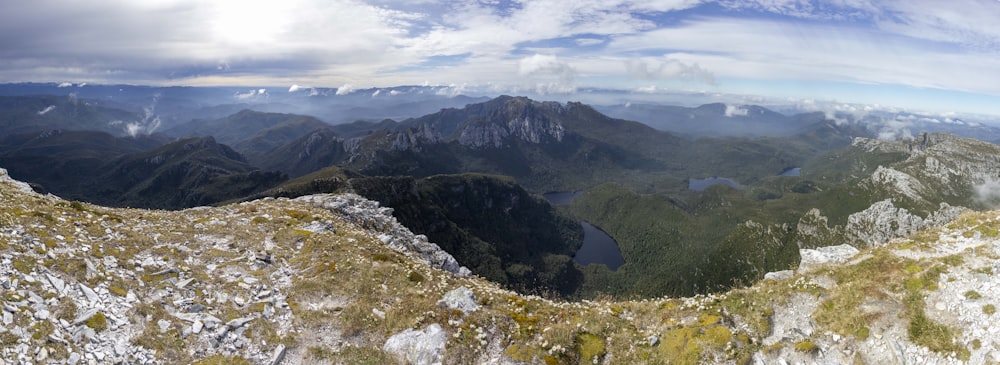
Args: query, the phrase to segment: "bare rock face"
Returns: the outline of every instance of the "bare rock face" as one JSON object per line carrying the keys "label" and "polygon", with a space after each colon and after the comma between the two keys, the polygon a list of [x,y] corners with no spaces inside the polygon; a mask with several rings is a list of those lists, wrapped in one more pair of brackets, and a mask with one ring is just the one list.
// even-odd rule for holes
{"label": "bare rock face", "polygon": [[0,181],[6,182],[11,184],[19,190],[25,193],[29,193],[33,192],[30,186],[26,183],[12,179],[8,174],[6,169],[0,168]]}
{"label": "bare rock face", "polygon": [[557,122],[549,120],[541,115],[532,115],[528,114],[504,122],[488,121],[479,121],[471,124],[462,130],[458,140],[460,144],[477,148],[484,148],[489,147],[498,148],[503,146],[511,138],[535,144],[543,143],[550,140],[557,142],[562,141],[566,133],[564,127]]}
{"label": "bare rock face", "polygon": [[396,137],[393,141],[390,150],[397,151],[403,151],[410,150],[420,152],[423,145],[433,144],[442,142],[441,136],[436,133],[431,126],[422,123],[419,127],[402,131],[396,134]]}
{"label": "bare rock face", "polygon": [[863,211],[851,214],[848,218],[848,222],[845,228],[847,235],[857,244],[861,246],[883,245],[893,238],[905,237],[911,235],[924,228],[953,220],[967,208],[953,207],[945,203],[941,203],[938,210],[923,218],[910,212],[906,209],[896,207],[890,199],[877,202]]}

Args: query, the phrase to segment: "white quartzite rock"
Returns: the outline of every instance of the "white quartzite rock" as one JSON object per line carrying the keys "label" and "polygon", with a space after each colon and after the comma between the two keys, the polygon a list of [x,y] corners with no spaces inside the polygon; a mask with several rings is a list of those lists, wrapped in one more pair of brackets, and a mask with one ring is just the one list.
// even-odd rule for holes
{"label": "white quartzite rock", "polygon": [[800,270],[806,269],[823,264],[834,263],[843,263],[858,254],[860,251],[851,245],[843,244],[843,245],[823,247],[815,249],[800,249],[801,260],[800,265]]}
{"label": "white quartzite rock", "polygon": [[417,330],[409,329],[390,337],[382,347],[384,351],[401,357],[406,363],[420,365],[441,364],[442,360],[442,352],[444,351],[447,335],[440,325],[434,323],[422,330]]}
{"label": "white quartzite rock", "polygon": [[438,303],[439,306],[443,306],[453,310],[459,310],[465,313],[473,312],[479,309],[479,307],[472,291],[466,287],[462,286],[446,293]]}

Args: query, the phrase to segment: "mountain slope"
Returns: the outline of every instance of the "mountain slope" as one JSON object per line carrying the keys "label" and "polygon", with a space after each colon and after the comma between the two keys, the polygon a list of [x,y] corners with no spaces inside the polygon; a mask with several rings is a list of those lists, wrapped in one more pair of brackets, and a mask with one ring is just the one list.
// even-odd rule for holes
{"label": "mountain slope", "polygon": [[215,203],[248,195],[271,187],[288,178],[278,172],[261,172],[246,163],[242,156],[227,146],[216,143],[212,137],[179,140],[147,152],[126,155],[108,163],[101,174],[85,185],[92,193],[87,197],[93,201],[114,206],[131,205],[163,209],[175,209]]}
{"label": "mountain slope", "polygon": [[331,126],[311,116],[275,113],[266,113],[245,109],[239,112],[220,119],[210,120],[194,120],[170,129],[165,132],[170,135],[181,137],[205,137],[210,136],[222,143],[228,145],[245,154],[260,154],[297,139],[315,130]]}
{"label": "mountain slope", "polygon": [[70,198],[83,198],[86,194],[81,188],[80,183],[101,172],[104,165],[109,161],[126,154],[137,153],[157,147],[163,143],[164,139],[157,137],[116,137],[104,132],[88,131],[48,130],[48,131],[9,135],[0,140],[0,162],[9,168],[12,175],[25,181],[30,181],[40,188]]}
{"label": "mountain slope", "polygon": [[106,132],[118,136],[129,135],[128,124],[143,120],[138,114],[118,109],[101,106],[88,100],[82,100],[72,97],[40,95],[38,96],[0,96],[0,135],[25,133],[59,129],[66,130],[85,130]]}

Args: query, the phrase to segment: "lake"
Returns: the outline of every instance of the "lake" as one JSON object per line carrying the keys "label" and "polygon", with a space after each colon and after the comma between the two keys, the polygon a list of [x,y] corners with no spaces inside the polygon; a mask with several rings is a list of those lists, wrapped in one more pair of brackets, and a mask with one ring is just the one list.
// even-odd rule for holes
{"label": "lake", "polygon": [[[574,255],[574,261],[581,265],[598,264],[603,264],[613,271],[625,263],[617,243],[613,238],[599,228],[586,222],[580,222],[584,232],[583,243],[581,247]],[[571,204],[573,200],[584,193],[580,191],[575,191],[571,192],[550,192],[542,195],[551,205],[556,206]]]}
{"label": "lake", "polygon": [[600,229],[586,222],[581,222],[584,232],[584,241],[582,246],[576,253],[573,260],[582,265],[597,264],[603,264],[613,271],[623,265],[624,261],[616,241]]}
{"label": "lake", "polygon": [[795,167],[796,168],[791,168],[787,169],[780,174],[779,176],[801,176],[801,168]]}
{"label": "lake", "polygon": [[731,179],[719,177],[712,177],[704,179],[689,179],[689,189],[696,191],[702,191],[710,186],[718,184],[723,184],[727,185],[736,189],[740,188],[739,184]]}
{"label": "lake", "polygon": [[578,191],[572,192],[551,192],[543,194],[543,197],[552,205],[567,205],[571,203],[576,197],[580,196],[584,192]]}

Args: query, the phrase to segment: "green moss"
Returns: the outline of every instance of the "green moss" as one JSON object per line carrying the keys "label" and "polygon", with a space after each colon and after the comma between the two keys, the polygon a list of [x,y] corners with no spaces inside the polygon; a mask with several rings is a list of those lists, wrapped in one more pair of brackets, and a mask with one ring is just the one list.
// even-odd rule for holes
{"label": "green moss", "polygon": [[576,336],[576,349],[580,357],[582,363],[590,363],[595,358],[599,358],[605,355],[606,351],[606,344],[604,339],[594,334],[588,333],[581,333]]}
{"label": "green moss", "polygon": [[33,257],[27,256],[21,256],[13,259],[13,267],[21,273],[28,274],[32,272],[37,264],[37,260]]}
{"label": "green moss", "polygon": [[813,354],[818,353],[820,347],[814,343],[810,341],[805,341],[805,340],[796,343],[794,347],[795,351]]}
{"label": "green moss", "polygon": [[857,339],[861,341],[863,341],[867,339],[870,335],[870,329],[866,326],[862,326],[858,327],[854,334]]}
{"label": "green moss", "polygon": [[713,326],[705,329],[703,335],[699,338],[705,343],[713,347],[720,348],[731,341],[733,336],[732,332],[727,327],[719,325],[721,326]]}
{"label": "green moss", "polygon": [[996,313],[996,309],[995,305],[991,304],[987,304],[982,307],[983,314],[992,315]]}
{"label": "green moss", "polygon": [[86,326],[98,332],[104,331],[108,327],[107,319],[103,312],[98,312],[85,322]]}
{"label": "green moss", "polygon": [[981,299],[982,295],[976,291],[974,290],[969,290],[964,293],[964,297],[967,299],[972,300]]}
{"label": "green moss", "polygon": [[941,258],[941,262],[949,266],[958,266],[964,263],[964,259],[962,255],[958,254],[953,254],[955,255],[951,255]]}
{"label": "green moss", "polygon": [[111,284],[108,288],[111,293],[121,297],[125,297],[127,294],[127,290],[118,286],[112,285]]}
{"label": "green moss", "polygon": [[0,333],[0,345],[5,346],[11,346],[16,345],[20,338],[20,337],[8,331]]}
{"label": "green moss", "polygon": [[39,321],[41,322],[36,322],[32,328],[32,339],[37,340],[46,340],[48,336],[54,332],[55,328],[54,324],[49,321]]}
{"label": "green moss", "polygon": [[667,331],[664,335],[659,346],[660,355],[670,364],[687,365],[699,364],[703,349],[695,339],[698,333],[698,328],[690,327],[681,327],[673,329]]}
{"label": "green moss", "polygon": [[411,271],[407,277],[408,280],[415,283],[420,283],[426,280],[426,278],[420,273],[416,271]]}
{"label": "green moss", "polygon": [[721,320],[721,316],[710,314],[704,313],[699,315],[698,320],[698,325],[702,327],[718,324]]}

